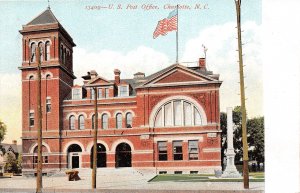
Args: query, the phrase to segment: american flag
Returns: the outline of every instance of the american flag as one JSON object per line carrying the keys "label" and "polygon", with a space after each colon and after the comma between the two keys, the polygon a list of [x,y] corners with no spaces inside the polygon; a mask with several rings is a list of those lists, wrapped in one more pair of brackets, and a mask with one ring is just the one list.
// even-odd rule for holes
{"label": "american flag", "polygon": [[171,12],[170,12],[168,17],[163,19],[159,21],[155,30],[153,34],[153,38],[155,39],[156,38],[160,35],[166,35],[168,31],[169,32],[172,31],[177,30],[177,25],[178,13],[177,9],[176,9]]}

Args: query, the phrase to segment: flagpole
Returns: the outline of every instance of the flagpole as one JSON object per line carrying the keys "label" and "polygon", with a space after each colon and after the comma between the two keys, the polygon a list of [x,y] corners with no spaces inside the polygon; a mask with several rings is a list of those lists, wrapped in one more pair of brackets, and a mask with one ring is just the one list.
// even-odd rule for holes
{"label": "flagpole", "polygon": [[177,6],[177,23],[176,38],[176,64],[178,64],[178,28],[179,30],[178,22],[179,18],[178,7],[178,3]]}

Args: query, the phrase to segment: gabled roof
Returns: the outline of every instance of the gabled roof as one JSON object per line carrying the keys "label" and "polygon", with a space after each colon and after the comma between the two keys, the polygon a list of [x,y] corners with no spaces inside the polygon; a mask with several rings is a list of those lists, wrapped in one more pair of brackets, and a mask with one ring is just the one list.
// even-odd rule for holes
{"label": "gabled roof", "polygon": [[18,147],[19,146],[15,144],[11,144],[1,143],[0,146],[2,146],[2,148],[4,148],[6,152],[11,151],[15,153],[19,153],[21,149]]}
{"label": "gabled roof", "polygon": [[100,76],[97,76],[97,77],[88,81],[85,85],[85,86],[89,86],[104,85],[110,85],[114,84],[113,82],[106,79]]}
{"label": "gabled roof", "polygon": [[203,78],[208,81],[219,81],[205,74],[198,71],[197,71],[190,69],[189,68],[179,64],[174,64],[167,67],[168,68],[162,69],[162,70],[155,73],[145,78],[147,80],[142,84],[137,87],[143,87],[153,82],[157,79],[161,77],[165,74],[177,68],[181,69],[182,70],[186,71],[202,78]]}
{"label": "gabled roof", "polygon": [[49,7],[48,9],[47,9],[27,24],[25,25],[40,25],[44,24],[59,23],[58,21],[50,9]]}

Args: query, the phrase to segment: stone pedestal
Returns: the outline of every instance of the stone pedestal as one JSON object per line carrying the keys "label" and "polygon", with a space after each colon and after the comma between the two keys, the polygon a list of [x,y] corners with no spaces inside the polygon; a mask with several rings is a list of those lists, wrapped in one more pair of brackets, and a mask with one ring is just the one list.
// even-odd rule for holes
{"label": "stone pedestal", "polygon": [[230,107],[228,108],[227,109],[227,147],[226,158],[227,156],[226,166],[225,170],[222,175],[222,178],[241,178],[241,176],[237,170],[235,165],[234,162],[235,154],[233,146],[233,129],[232,108]]}

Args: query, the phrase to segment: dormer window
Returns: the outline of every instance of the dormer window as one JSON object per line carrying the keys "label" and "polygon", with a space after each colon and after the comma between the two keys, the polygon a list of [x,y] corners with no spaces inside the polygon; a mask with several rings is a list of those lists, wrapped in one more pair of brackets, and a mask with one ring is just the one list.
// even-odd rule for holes
{"label": "dormer window", "polygon": [[91,96],[90,94],[92,100],[93,98],[94,100],[95,93],[93,88],[90,89]]}
{"label": "dormer window", "polygon": [[80,88],[74,88],[72,91],[72,98],[73,100],[77,100],[82,99],[82,95],[81,90]]}
{"label": "dormer window", "polygon": [[119,90],[117,91],[119,91],[118,96],[120,97],[124,97],[129,96],[129,86],[127,85],[123,86],[119,86]]}
{"label": "dormer window", "polygon": [[110,89],[106,88],[103,90],[105,91],[104,96],[104,98],[109,98],[109,90]]}
{"label": "dormer window", "polygon": [[100,89],[102,88],[98,89],[98,98],[102,98],[102,89]]}

